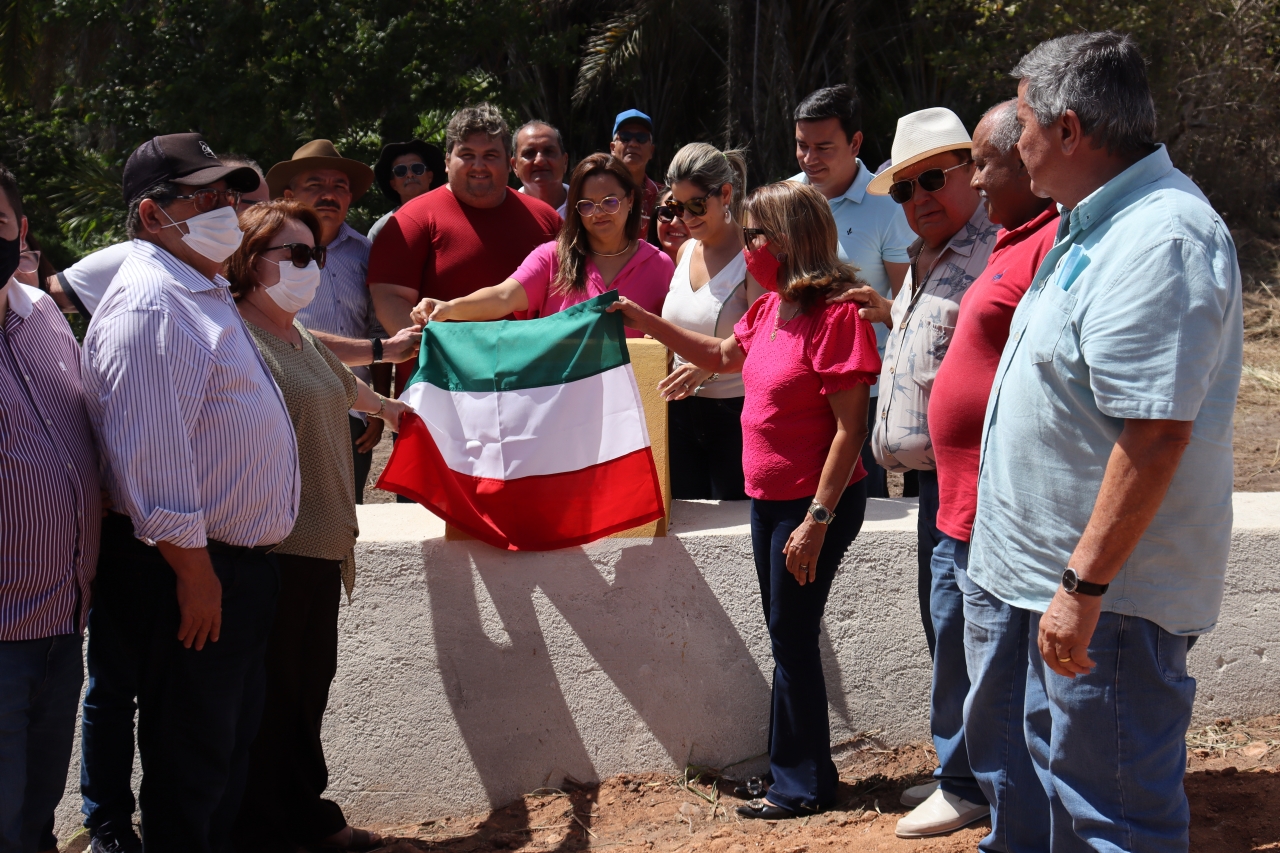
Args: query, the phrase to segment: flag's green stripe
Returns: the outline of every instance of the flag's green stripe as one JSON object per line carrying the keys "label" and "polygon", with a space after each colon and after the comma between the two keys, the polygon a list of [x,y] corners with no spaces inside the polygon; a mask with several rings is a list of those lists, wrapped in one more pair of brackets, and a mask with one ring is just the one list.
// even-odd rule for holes
{"label": "flag's green stripe", "polygon": [[621,313],[607,313],[605,309],[619,298],[615,290],[541,319],[516,321],[430,323],[423,332],[419,368],[410,383],[425,382],[450,391],[507,391],[566,383],[596,375],[629,362]]}

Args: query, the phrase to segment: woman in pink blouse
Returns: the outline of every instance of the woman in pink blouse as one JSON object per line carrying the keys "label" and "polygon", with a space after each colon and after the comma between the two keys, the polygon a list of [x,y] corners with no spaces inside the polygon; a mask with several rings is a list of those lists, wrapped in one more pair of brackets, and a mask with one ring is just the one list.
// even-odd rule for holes
{"label": "woman in pink blouse", "polygon": [[[482,288],[466,296],[447,301],[424,299],[410,312],[415,324],[446,320],[496,320],[513,314],[517,320],[547,316],[613,289],[651,312],[660,312],[674,272],[673,261],[663,252],[639,236],[640,215],[639,190],[625,166],[611,155],[598,152],[583,159],[572,173],[567,204],[567,217],[558,239],[535,248],[510,278],[495,286]],[[629,337],[640,335],[628,330]]]}
{"label": "woman in pink blouse", "polygon": [[627,326],[655,338],[698,367],[716,373],[742,372],[745,394],[742,420],[746,493],[752,498],[751,529],[758,579],[775,662],[770,727],[770,772],[766,797],[737,809],[744,818],[777,819],[811,814],[834,804],[838,777],[830,752],[826,694],[818,641],[820,623],[835,572],[861,527],[867,499],[859,453],[866,438],[869,389],[881,370],[874,331],[851,303],[827,304],[827,296],[854,283],[856,270],[839,261],[835,224],[827,201],[810,186],[784,181],[759,188],[746,199],[744,233],[748,270],[766,290],[724,340],[679,328],[630,300],[619,300],[611,310],[623,311]]}

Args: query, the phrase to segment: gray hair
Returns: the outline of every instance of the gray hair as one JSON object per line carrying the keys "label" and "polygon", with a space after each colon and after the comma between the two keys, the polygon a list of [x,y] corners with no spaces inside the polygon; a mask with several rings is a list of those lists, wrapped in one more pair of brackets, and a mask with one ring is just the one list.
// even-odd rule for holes
{"label": "gray hair", "polygon": [[512,156],[512,142],[509,128],[500,111],[487,101],[460,109],[450,120],[446,129],[446,154],[451,154],[458,144],[474,134],[484,134],[491,139],[500,138],[507,156]]}
{"label": "gray hair", "polygon": [[1156,117],[1144,61],[1133,39],[1127,34],[1105,31],[1069,35],[1042,42],[1020,60],[1011,75],[1028,83],[1023,98],[1042,127],[1050,125],[1071,109],[1078,116],[1084,134],[1112,153],[1129,154],[1146,153],[1154,144]]}
{"label": "gray hair", "polygon": [[172,182],[162,182],[152,186],[129,203],[126,221],[126,232],[129,239],[135,239],[141,231],[141,223],[139,210],[141,202],[149,199],[154,201],[163,209],[170,205],[181,193],[179,186]]}
{"label": "gray hair", "polygon": [[980,123],[990,122],[991,128],[987,139],[1002,155],[1007,153],[1015,147],[1021,135],[1022,128],[1018,121],[1016,108],[1017,102],[1016,98],[999,103],[988,110],[983,116]]}
{"label": "gray hair", "polygon": [[543,127],[550,130],[554,133],[561,155],[567,152],[562,135],[558,128],[543,120],[535,119],[527,122],[516,130],[513,139],[518,140],[519,135],[527,129]]}
{"label": "gray hair", "polygon": [[744,151],[735,148],[724,152],[706,143],[696,142],[684,145],[670,162],[666,177],[667,186],[671,186],[680,181],[690,181],[707,193],[718,191],[724,184],[730,184],[732,189],[730,207],[736,218],[739,214],[741,201],[745,195],[747,180],[747,164]]}

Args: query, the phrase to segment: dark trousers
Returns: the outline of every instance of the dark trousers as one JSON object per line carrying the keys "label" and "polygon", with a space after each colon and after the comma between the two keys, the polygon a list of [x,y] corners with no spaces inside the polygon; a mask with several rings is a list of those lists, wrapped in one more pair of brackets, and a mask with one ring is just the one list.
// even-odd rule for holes
{"label": "dark trousers", "polygon": [[68,634],[32,640],[0,642],[0,853],[27,853],[55,848],[57,843],[52,833],[53,813],[63,794],[72,748],[76,713],[83,677],[80,634]]}
{"label": "dark trousers", "polygon": [[321,739],[322,722],[337,666],[338,614],[341,591],[340,562],[280,554],[280,596],[266,658],[267,687],[265,709],[251,756],[249,778],[235,833],[238,853],[292,852],[301,844],[314,844],[342,830],[348,824],[339,806],[321,797],[329,781]]}
{"label": "dark trousers", "polygon": [[918,600],[928,648],[932,659],[936,645],[936,636],[931,608],[931,599],[933,595],[933,551],[943,537],[936,525],[939,503],[938,481],[936,471],[918,471],[919,493],[918,520]]}
{"label": "dark trousers", "polygon": [[745,500],[741,419],[744,397],[720,399],[689,397],[668,403],[670,464],[672,498],[680,499]]}
{"label": "dark trousers", "polygon": [[873,396],[869,400],[867,420],[868,426],[867,438],[861,450],[861,459],[864,469],[868,473],[865,479],[867,498],[888,498],[887,477],[887,472],[876,460],[872,450],[871,437],[874,433],[875,422],[877,417],[878,398]]}
{"label": "dark trousers", "polygon": [[184,648],[176,638],[180,620],[175,573],[158,551],[134,538],[129,518],[112,513],[106,521],[90,619],[89,686],[84,708],[82,789],[88,825],[129,820],[133,800],[128,787],[132,754],[131,721],[135,694],[139,719],[137,739],[143,774],[141,797],[144,847],[151,853],[230,853],[230,832],[243,794],[250,749],[261,715],[265,683],[264,657],[274,615],[279,579],[275,557],[244,550],[210,555],[222,588],[221,638],[200,650]]}
{"label": "dark trousers", "polygon": [[815,581],[801,586],[787,570],[783,549],[790,535],[801,523],[813,498],[784,501],[751,500],[751,534],[764,615],[768,626],[775,665],[772,685],[769,742],[772,782],[769,792],[770,802],[799,812],[827,808],[835,802],[838,774],[831,757],[828,708],[819,643],[820,625],[828,595],[840,561],[862,527],[866,503],[865,486],[861,480],[849,486],[834,510],[835,516],[826,533],[818,561]]}
{"label": "dark trousers", "polygon": [[363,452],[358,451],[356,443],[366,430],[368,426],[358,418],[349,415],[349,423],[351,434],[355,481],[355,503],[361,506],[364,502],[364,492],[371,469],[373,451]]}

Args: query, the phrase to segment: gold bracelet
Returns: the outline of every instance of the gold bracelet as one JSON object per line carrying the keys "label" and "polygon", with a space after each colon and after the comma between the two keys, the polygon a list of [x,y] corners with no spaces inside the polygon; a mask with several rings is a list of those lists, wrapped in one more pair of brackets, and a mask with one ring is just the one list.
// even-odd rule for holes
{"label": "gold bracelet", "polygon": [[380,408],[375,412],[371,413],[373,417],[376,417],[380,419],[385,419],[384,417],[386,398],[380,394],[377,395],[380,401]]}

